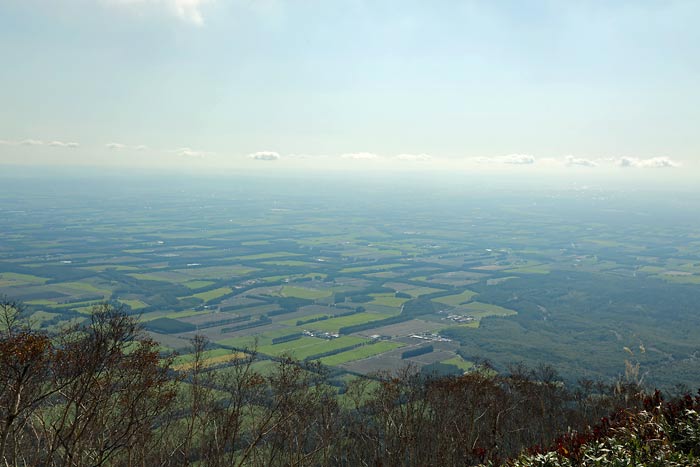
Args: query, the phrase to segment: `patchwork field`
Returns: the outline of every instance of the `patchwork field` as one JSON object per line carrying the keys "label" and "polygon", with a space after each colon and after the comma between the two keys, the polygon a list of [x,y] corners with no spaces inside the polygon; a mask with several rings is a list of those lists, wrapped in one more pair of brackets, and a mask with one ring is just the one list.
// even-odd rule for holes
{"label": "patchwork field", "polygon": [[[459,183],[444,191],[404,186],[398,196],[395,187],[351,188],[344,182],[319,180],[291,188],[271,183],[263,194],[256,181],[234,177],[235,182],[178,180],[178,184],[132,186],[133,198],[123,197],[123,187],[95,184],[93,198],[67,192],[53,196],[5,178],[9,190],[0,194],[0,294],[23,303],[37,328],[49,331],[67,323],[85,322],[98,304],[107,302],[137,316],[164,349],[179,350],[178,365],[187,365],[191,337],[204,334],[213,346],[206,358],[217,368],[232,364],[231,349],[256,348],[264,359],[289,354],[301,359],[318,358],[341,375],[396,369],[410,362],[427,371],[469,371],[474,361],[490,360],[500,372],[514,363],[557,363],[566,377],[583,374],[593,378],[618,376],[630,349],[647,348],[633,355],[650,382],[698,382],[697,337],[700,333],[697,309],[700,298],[700,216],[655,207],[658,200],[642,204],[639,198],[576,190],[512,196]],[[423,345],[435,348],[421,356],[402,358],[402,353]],[[683,197],[675,206],[696,206]]]}

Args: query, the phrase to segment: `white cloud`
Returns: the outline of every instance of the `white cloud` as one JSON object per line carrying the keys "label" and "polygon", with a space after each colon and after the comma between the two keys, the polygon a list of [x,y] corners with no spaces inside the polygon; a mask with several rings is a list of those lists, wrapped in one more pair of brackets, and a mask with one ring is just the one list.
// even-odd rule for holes
{"label": "white cloud", "polygon": [[204,24],[204,19],[201,8],[204,4],[209,3],[214,0],[104,0],[107,4],[122,7],[138,8],[147,7],[159,9],[163,9],[169,13],[176,16],[184,21],[200,26]]}
{"label": "white cloud", "polygon": [[566,165],[569,166],[592,167],[597,167],[598,163],[592,160],[583,158],[578,158],[571,155],[565,156]]}
{"label": "white cloud", "polygon": [[403,161],[418,161],[423,162],[433,160],[432,156],[422,153],[420,154],[400,154],[394,157],[395,159]]}
{"label": "white cloud", "polygon": [[174,10],[177,16],[184,20],[189,21],[199,26],[203,25],[204,22],[202,14],[200,10],[200,6],[209,0],[170,0],[165,3],[169,3]]}
{"label": "white cloud", "polygon": [[75,148],[80,146],[79,143],[73,142],[52,141],[48,143],[48,146],[53,147],[54,147]]}
{"label": "white cloud", "polygon": [[[104,145],[108,150],[113,150],[117,151],[122,150],[127,150],[144,151],[149,149],[149,147],[145,145],[138,145],[132,146],[121,143],[111,142]],[[188,150],[191,148],[181,148],[170,152],[178,152]],[[182,155],[187,155],[186,153]]]}
{"label": "white cloud", "polygon": [[499,157],[499,162],[506,164],[521,165],[529,165],[535,163],[535,159],[533,156],[525,154],[512,154],[508,155]]}
{"label": "white cloud", "polygon": [[174,151],[177,155],[185,157],[200,158],[206,157],[207,155],[212,154],[207,152],[193,149],[188,147],[184,147],[178,149]]}
{"label": "white cloud", "polygon": [[667,157],[656,157],[644,159],[640,159],[635,157],[622,157],[615,160],[617,166],[627,168],[675,168],[680,166],[680,164]]}
{"label": "white cloud", "polygon": [[278,160],[282,157],[277,152],[271,151],[260,151],[258,152],[252,153],[248,155],[248,158],[255,160],[264,161],[273,161]]}
{"label": "white cloud", "polygon": [[24,139],[26,140],[16,141],[4,140],[0,141],[0,145],[10,145],[17,146],[15,145],[26,146],[43,146],[56,147],[71,148],[75,148],[80,146],[80,144],[76,142],[66,142],[55,140],[56,141],[45,142],[41,140],[31,139]]}
{"label": "white cloud", "polygon": [[500,156],[488,158],[477,158],[476,161],[483,164],[497,164],[520,165],[530,165],[534,164],[536,160],[533,156],[525,154],[510,154],[508,155]]}
{"label": "white cloud", "polygon": [[349,153],[341,155],[342,159],[364,160],[371,160],[376,159],[379,157],[375,154],[366,152],[361,152],[357,153]]}

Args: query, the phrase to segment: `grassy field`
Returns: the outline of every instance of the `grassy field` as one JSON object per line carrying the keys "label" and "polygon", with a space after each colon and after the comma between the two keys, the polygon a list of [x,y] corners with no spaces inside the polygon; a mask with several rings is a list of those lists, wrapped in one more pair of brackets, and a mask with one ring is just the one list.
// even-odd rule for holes
{"label": "grassy field", "polygon": [[301,256],[301,254],[289,252],[281,251],[283,252],[274,252],[257,254],[241,256],[236,257],[238,260],[249,261],[268,259],[274,258],[287,257]]}
{"label": "grassy field", "polygon": [[304,299],[314,300],[331,296],[333,291],[327,290],[320,290],[291,286],[284,286],[280,291],[280,295],[286,297],[292,297]]}
{"label": "grassy field", "polygon": [[363,266],[344,268],[339,271],[342,273],[356,273],[367,272],[378,271],[400,267],[405,266],[405,264],[399,263],[392,263],[388,264],[377,265],[367,266]]}
{"label": "grassy field", "polygon": [[197,289],[205,287],[207,287],[214,284],[216,282],[211,281],[199,280],[192,280],[194,281],[190,281],[183,283],[183,285],[190,289]]}
{"label": "grassy field", "polygon": [[88,282],[62,282],[64,283],[47,285],[46,288],[59,292],[78,295],[87,293],[101,295],[107,297],[111,294],[110,290],[98,287]]}
{"label": "grassy field", "polygon": [[319,331],[330,332],[337,332],[340,328],[353,325],[379,320],[386,318],[387,316],[379,313],[363,312],[355,314],[311,323],[301,326],[305,328]]}
{"label": "grassy field", "polygon": [[255,346],[257,341],[258,346],[271,344],[271,339],[257,334],[252,334],[247,336],[237,337],[231,337],[214,340],[216,343],[223,346],[227,346],[239,349],[253,349]]}
{"label": "grassy field", "polygon": [[92,315],[93,311],[95,308],[95,304],[91,305],[90,305],[78,307],[73,308],[73,311],[86,315]]}
{"label": "grassy field", "polygon": [[151,321],[151,320],[164,317],[174,319],[183,318],[192,316],[205,315],[212,312],[208,311],[182,310],[184,311],[170,312],[152,312],[142,316],[140,321],[144,322]]}
{"label": "grassy field", "polygon": [[82,267],[82,269],[89,270],[95,272],[104,272],[109,270],[120,271],[138,271],[139,268],[133,266],[121,265],[109,264],[101,265]]}
{"label": "grassy field", "polygon": [[517,267],[509,269],[504,270],[503,272],[510,273],[533,274],[547,274],[551,272],[551,268],[546,265],[542,264],[532,263],[521,267]]}
{"label": "grassy field", "polygon": [[[162,275],[162,273],[131,273],[127,275],[141,281],[153,281],[170,282],[174,282],[173,278]],[[183,282],[187,280],[187,277],[182,277],[178,282]]]}
{"label": "grassy field", "polygon": [[398,308],[409,299],[405,298],[397,297],[391,293],[375,293],[369,295],[374,298],[370,303],[382,306],[393,307]]}
{"label": "grassy field", "polygon": [[119,299],[119,302],[124,304],[130,306],[132,310],[138,310],[144,308],[148,306],[147,304],[140,300],[128,299]]}
{"label": "grassy field", "polygon": [[263,304],[261,305],[253,305],[248,307],[242,308],[235,310],[236,314],[244,315],[246,314],[259,315],[267,313],[279,309],[279,306],[275,304]]}
{"label": "grassy field", "polygon": [[441,363],[448,364],[456,366],[464,371],[469,371],[474,366],[472,362],[466,361],[458,355],[454,357],[447,360],[442,361]]}
{"label": "grassy field", "polygon": [[465,312],[477,319],[480,319],[489,316],[508,316],[517,315],[516,311],[495,305],[478,302],[472,302],[460,306],[457,310],[461,312]]}
{"label": "grassy field", "polygon": [[48,279],[34,275],[6,272],[4,273],[0,273],[0,287],[12,286],[21,285],[33,285],[44,284]]}
{"label": "grassy field", "polygon": [[364,345],[351,350],[327,357],[320,358],[321,363],[329,366],[333,366],[378,355],[383,353],[403,346],[404,344],[396,342],[383,341]]}
{"label": "grassy field", "polygon": [[32,300],[26,300],[24,303],[28,305],[39,306],[51,306],[55,307],[58,303],[55,301],[50,300],[46,299],[34,299]]}
{"label": "grassy field", "polygon": [[343,336],[339,338],[329,340],[310,337],[305,336],[299,339],[278,344],[260,346],[258,350],[260,353],[272,356],[280,356],[284,354],[288,354],[300,360],[323,353],[367,342],[369,341],[363,338],[351,336]]}
{"label": "grassy field", "polygon": [[60,314],[41,311],[37,311],[32,313],[29,319],[32,326],[40,325],[44,322],[55,318],[61,315]]}
{"label": "grassy field", "polygon": [[453,295],[449,295],[444,297],[440,297],[433,300],[435,302],[451,306],[457,306],[470,301],[477,293],[470,290],[466,290],[459,294]]}
{"label": "grassy field", "polygon": [[228,287],[222,287],[215,289],[211,290],[192,295],[192,297],[195,297],[207,302],[214,299],[219,298],[232,292],[232,289]]}
{"label": "grassy field", "polygon": [[[331,320],[331,315],[327,314],[319,313],[321,314],[314,314],[306,315],[302,318],[298,318],[281,321],[280,320],[280,324],[291,326],[297,326],[297,321],[301,321],[312,320],[320,318],[327,317]],[[315,321],[310,323],[300,325],[303,327],[307,326],[311,327],[319,321]]]}
{"label": "grassy field", "polygon": [[292,260],[280,260],[278,261],[267,261],[260,263],[262,264],[276,266],[281,266],[302,267],[312,267],[317,263],[312,263],[304,261]]}
{"label": "grassy field", "polygon": [[[205,367],[217,365],[241,358],[245,356],[245,354],[241,352],[233,352],[227,349],[212,349],[214,350],[205,351],[202,356],[202,362]],[[181,371],[190,369],[193,363],[194,358],[194,354],[188,354],[176,357],[173,363],[173,369]]]}
{"label": "grassy field", "polygon": [[313,279],[325,279],[328,275],[324,273],[306,273],[304,274],[276,275],[270,276],[261,276],[260,279],[265,282],[276,282],[282,280],[287,280],[304,279],[308,278]]}
{"label": "grassy field", "polygon": [[222,279],[249,274],[259,270],[256,268],[250,267],[234,264],[235,265],[204,267],[195,267],[184,269],[177,269],[173,271],[186,277],[188,281],[194,279]]}
{"label": "grassy field", "polygon": [[688,275],[666,274],[659,274],[661,275],[655,276],[665,281],[680,284],[689,284],[700,285],[700,275]]}

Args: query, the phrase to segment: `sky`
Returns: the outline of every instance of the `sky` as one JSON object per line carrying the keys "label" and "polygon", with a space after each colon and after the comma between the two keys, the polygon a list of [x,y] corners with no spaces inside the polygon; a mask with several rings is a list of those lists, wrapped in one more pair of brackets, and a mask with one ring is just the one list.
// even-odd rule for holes
{"label": "sky", "polygon": [[696,0],[577,1],[247,0],[0,0],[0,165],[217,170],[339,169],[537,173],[612,173],[669,178],[700,174],[700,3]]}

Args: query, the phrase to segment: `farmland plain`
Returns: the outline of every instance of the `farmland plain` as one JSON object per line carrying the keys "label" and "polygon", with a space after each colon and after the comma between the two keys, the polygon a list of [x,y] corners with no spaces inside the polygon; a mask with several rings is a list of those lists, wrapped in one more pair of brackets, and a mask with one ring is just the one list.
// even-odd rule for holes
{"label": "farmland plain", "polygon": [[[142,179],[38,183],[5,178],[0,196],[0,294],[24,303],[36,326],[50,330],[69,322],[87,319],[93,305],[107,301],[141,318],[148,331],[163,347],[180,353],[178,364],[186,365],[192,336],[203,333],[212,344],[211,364],[225,365],[232,360],[225,354],[253,348],[264,358],[318,359],[339,374],[365,374],[410,363],[429,371],[460,373],[487,358],[498,372],[518,363],[552,363],[565,377],[612,378],[624,371],[626,360],[640,364],[641,372],[652,384],[700,384],[700,248],[698,204],[652,201],[619,191],[544,189],[524,193],[490,191],[476,184],[468,188],[417,189],[404,181],[389,187],[320,179],[283,183],[235,178],[205,180],[177,179],[179,190],[171,190],[172,183],[155,183]],[[402,354],[431,345],[431,352],[405,359]]]}

